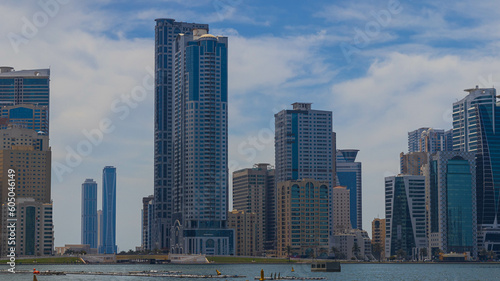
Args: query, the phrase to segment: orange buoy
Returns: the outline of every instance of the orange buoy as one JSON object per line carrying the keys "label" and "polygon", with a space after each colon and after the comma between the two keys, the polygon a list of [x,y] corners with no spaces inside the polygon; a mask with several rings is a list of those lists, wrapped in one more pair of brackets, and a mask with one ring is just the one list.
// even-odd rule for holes
{"label": "orange buoy", "polygon": [[40,274],[40,272],[34,268],[33,270],[33,274]]}

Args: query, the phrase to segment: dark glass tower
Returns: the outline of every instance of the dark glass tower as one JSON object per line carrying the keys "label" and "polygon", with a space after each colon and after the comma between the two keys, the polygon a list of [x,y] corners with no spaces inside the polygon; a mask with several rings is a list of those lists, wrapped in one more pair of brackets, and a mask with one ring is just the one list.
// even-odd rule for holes
{"label": "dark glass tower", "polygon": [[98,232],[97,221],[97,183],[92,179],[86,179],[82,186],[82,202],[81,225],[81,244],[89,244],[90,248],[97,249]]}
{"label": "dark glass tower", "polygon": [[105,254],[113,254],[117,252],[116,239],[116,168],[111,166],[107,166],[103,169],[102,194],[102,205],[101,238],[100,253]]}
{"label": "dark glass tower", "polygon": [[177,35],[181,33],[189,33],[195,28],[199,28],[208,30],[208,25],[204,24],[177,22],[173,19],[156,19],[155,36],[155,128],[154,140],[155,142],[154,159],[154,203],[151,249],[170,249],[170,232],[172,224],[172,194],[174,183],[174,166],[173,125],[174,95],[173,93],[174,77],[174,65],[173,61],[174,45]]}
{"label": "dark glass tower", "polygon": [[496,90],[493,88],[477,88],[464,90],[469,93],[465,98],[453,104],[453,146],[454,150],[472,152],[476,153],[476,185],[477,207],[477,220],[479,233],[478,241],[479,251],[483,248],[494,251],[500,255],[500,228],[499,224],[500,206],[500,106],[497,101]]}
{"label": "dark glass tower", "polygon": [[338,181],[338,185],[342,186],[346,186],[349,191],[350,189],[350,213],[351,225],[353,229],[362,229],[362,162],[355,162],[359,150],[353,149],[338,149],[336,155],[336,173]]}

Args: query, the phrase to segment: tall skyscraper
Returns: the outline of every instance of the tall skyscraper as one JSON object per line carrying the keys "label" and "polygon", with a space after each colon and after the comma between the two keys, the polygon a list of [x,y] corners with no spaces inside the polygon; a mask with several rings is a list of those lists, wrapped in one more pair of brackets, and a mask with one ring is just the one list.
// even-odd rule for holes
{"label": "tall skyscraper", "polygon": [[307,178],[322,181],[327,181],[329,189],[329,214],[330,218],[329,227],[329,236],[333,235],[333,207],[331,191],[336,184],[335,167],[335,134],[333,131],[333,119],[331,111],[315,110],[311,109],[311,103],[296,103],[292,104],[293,110],[283,110],[275,114],[275,151],[276,175],[275,180],[277,185],[281,182],[292,180],[299,180]]}
{"label": "tall skyscraper", "polygon": [[[15,170],[16,182],[16,198],[18,210],[16,232],[25,234],[16,236],[16,255],[53,255],[54,243],[54,237],[52,217],[51,184],[51,153],[49,145],[49,91],[50,69],[41,69],[14,71],[13,67],[0,67],[0,132],[3,136],[0,140],[1,159],[2,159],[0,180],[2,184],[2,237],[1,254],[5,253],[7,235],[5,225],[7,217],[6,204],[8,197],[7,171],[11,169]],[[43,230],[41,226],[43,222]]]}
{"label": "tall skyscraper", "polygon": [[251,213],[255,213],[256,219],[254,227],[257,231],[255,237],[255,254],[261,256],[267,250],[274,249],[275,233],[276,222],[275,221],[275,184],[274,180],[275,172],[274,168],[267,164],[255,164],[252,169],[244,169],[233,172],[233,208],[239,211],[243,211],[247,214]]}
{"label": "tall skyscraper", "polygon": [[[155,202],[157,210],[165,210],[165,222],[171,218],[170,253],[199,253],[215,255],[228,255],[234,252],[234,231],[227,228],[228,198],[227,149],[227,55],[228,41],[226,37],[218,37],[208,34],[206,28],[199,28],[187,32],[178,34],[172,47],[172,71],[167,76],[171,78],[172,87],[171,100],[168,104],[173,109],[170,132],[172,139],[164,142],[166,150],[173,148],[170,156],[166,155],[161,161],[172,159],[170,173],[166,164],[161,166],[166,169],[165,178],[173,175],[172,186],[166,181],[165,193],[157,189],[160,193],[155,192]],[[173,24],[170,20],[160,20],[156,23]],[[158,206],[165,201],[165,208]],[[167,98],[168,94],[163,93],[163,98]],[[168,110],[166,106],[159,110]],[[195,28],[195,23],[189,28]],[[160,203],[156,202],[159,196]]]}
{"label": "tall skyscraper", "polygon": [[107,166],[103,169],[102,186],[102,225],[101,229],[102,233],[102,238],[99,253],[106,254],[113,254],[117,252],[116,239],[116,168],[112,166]]}
{"label": "tall skyscraper", "polygon": [[402,254],[405,258],[410,257],[417,258],[421,248],[427,248],[425,197],[425,176],[403,175],[385,177],[385,198],[386,220],[386,231],[385,254],[386,258]]}
{"label": "tall skyscraper", "polygon": [[350,189],[350,205],[351,211],[350,215],[352,228],[357,229],[362,229],[362,166],[361,162],[355,162],[359,150],[353,149],[339,149],[336,153],[336,173],[339,185],[346,186],[349,191]]}
{"label": "tall skyscraper", "polygon": [[97,249],[98,245],[98,238],[97,215],[97,183],[92,179],[86,179],[82,186],[82,206],[81,217],[81,244],[88,244],[93,249]]}
{"label": "tall skyscraper", "polygon": [[451,130],[445,131],[442,129],[436,129],[428,127],[425,127],[409,132],[408,133],[408,152],[425,152],[434,153],[438,151],[449,151],[452,146],[450,142]]}
{"label": "tall skyscraper", "polygon": [[170,249],[170,234],[173,223],[172,218],[172,194],[174,187],[174,139],[173,135],[174,123],[174,81],[175,83],[174,44],[179,33],[190,33],[196,28],[200,28],[208,30],[208,25],[204,24],[177,22],[173,19],[156,19],[155,36],[155,121],[154,178],[154,219],[152,249]]}
{"label": "tall skyscraper", "polygon": [[445,253],[460,253],[469,252],[468,256],[477,257],[477,236],[475,160],[474,153],[455,151],[453,152],[438,152],[431,155],[428,164],[424,166],[424,175],[426,179],[426,199],[427,223],[429,247],[428,255],[430,256],[439,249]]}
{"label": "tall skyscraper", "polygon": [[500,142],[500,106],[497,102],[496,90],[493,88],[481,88],[477,87],[473,89],[465,89],[468,95],[460,101],[453,103],[453,146],[454,150],[459,151],[474,152],[476,156],[476,185],[477,207],[477,222],[479,230],[479,249],[484,248],[495,251],[498,256],[500,253],[500,225],[498,224],[500,211],[500,148],[498,145]]}

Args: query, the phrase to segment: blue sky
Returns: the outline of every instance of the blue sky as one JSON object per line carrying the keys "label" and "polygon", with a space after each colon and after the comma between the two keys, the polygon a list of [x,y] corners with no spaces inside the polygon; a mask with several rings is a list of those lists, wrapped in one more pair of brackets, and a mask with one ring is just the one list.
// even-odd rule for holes
{"label": "blue sky", "polygon": [[[360,148],[358,160],[363,162],[363,227],[371,233],[371,219],[384,216],[384,177],[397,174],[399,169],[399,153],[407,151],[407,132],[424,126],[451,129],[451,104],[465,96],[464,88],[497,86],[500,79],[500,34],[499,5],[494,1],[284,1],[206,0],[109,1],[43,0],[39,1],[4,1],[0,3],[2,22],[0,29],[0,64],[22,69],[51,67],[51,143],[54,163],[52,181],[56,246],[80,242],[80,188],[85,178],[94,178],[100,186],[102,169],[106,165],[117,166],[118,192],[117,242],[121,251],[140,245],[140,220],[141,198],[153,193],[153,99],[151,84],[153,64],[155,18],[173,18],[179,21],[208,23],[212,34],[229,36],[229,138],[231,171],[261,162],[274,163],[273,114],[295,102],[313,102],[313,108],[333,111],[338,148]],[[94,142],[88,147],[88,135],[94,136]],[[103,130],[103,122],[109,125],[109,130]],[[86,152],[75,156],[73,151]]]}

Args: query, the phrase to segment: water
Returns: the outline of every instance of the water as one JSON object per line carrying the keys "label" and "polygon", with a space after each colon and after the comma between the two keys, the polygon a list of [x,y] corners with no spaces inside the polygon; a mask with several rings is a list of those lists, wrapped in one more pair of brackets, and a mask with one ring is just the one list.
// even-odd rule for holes
{"label": "water", "polygon": [[[285,276],[316,277],[325,277],[329,280],[436,280],[444,281],[449,280],[500,280],[500,264],[471,264],[342,264],[342,273],[310,272],[310,264],[295,264],[291,265],[273,264],[260,265],[256,264],[244,264],[218,265],[214,264],[200,265],[145,265],[141,264],[115,265],[36,265],[37,270],[68,271],[122,272],[150,270],[167,271],[180,271],[185,274],[206,274],[215,275],[217,270],[229,275],[244,275],[246,278],[232,278],[228,279],[216,278],[207,279],[177,278],[110,276],[75,275],[57,276],[37,276],[39,281],[79,280],[84,281],[128,281],[136,280],[153,281],[220,280],[237,281],[254,280],[255,277],[260,275],[260,270],[264,269],[266,277],[275,272]],[[0,280],[17,281],[32,280],[32,274],[0,274]],[[34,266],[20,265],[15,269],[32,270]],[[0,269],[6,269],[9,267],[1,265]],[[295,272],[290,272],[293,265]]]}

